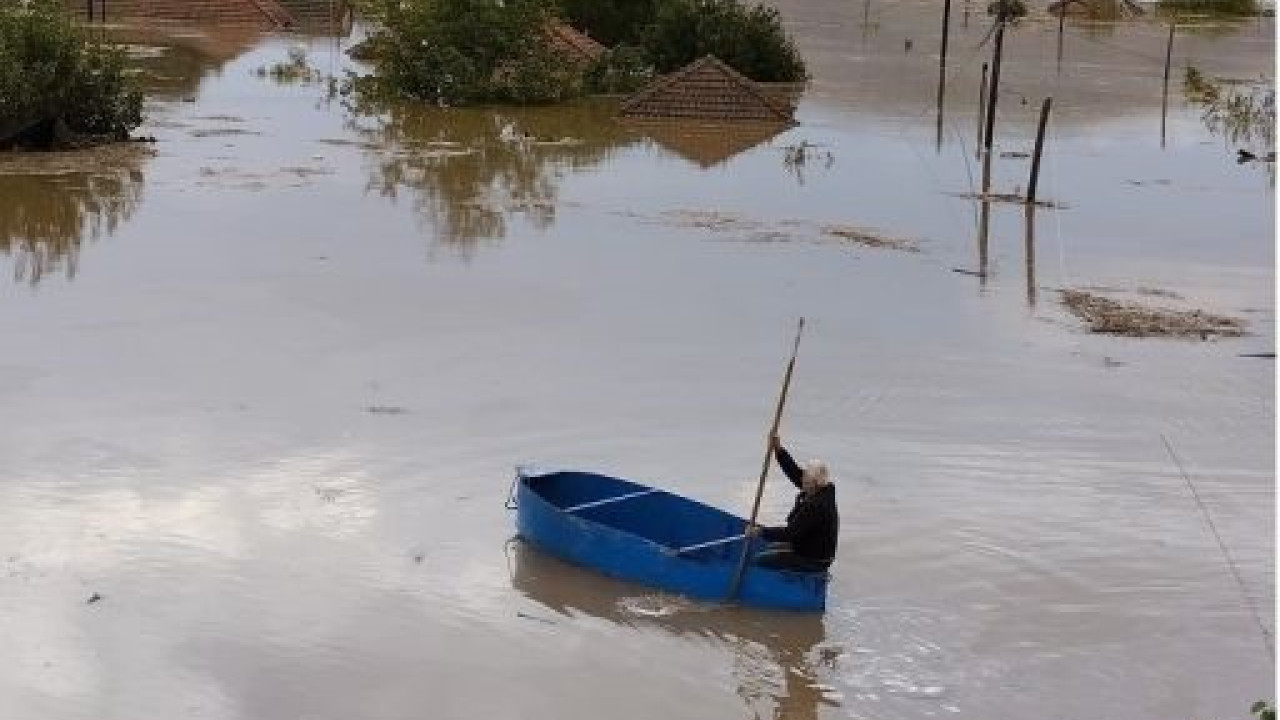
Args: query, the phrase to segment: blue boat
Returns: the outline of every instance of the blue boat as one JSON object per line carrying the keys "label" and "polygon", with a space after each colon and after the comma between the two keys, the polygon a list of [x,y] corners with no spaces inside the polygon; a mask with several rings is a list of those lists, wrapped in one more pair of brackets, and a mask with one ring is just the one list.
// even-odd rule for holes
{"label": "blue boat", "polygon": [[[517,471],[515,495],[518,534],[537,548],[565,560],[619,578],[708,601],[728,601],[756,607],[820,613],[824,608],[829,574],[770,569],[748,563],[735,596],[727,597],[738,570],[744,541],[745,520],[708,505],[635,482],[595,473],[572,471],[537,471],[520,467]],[[763,545],[758,538],[750,538],[752,555]]]}

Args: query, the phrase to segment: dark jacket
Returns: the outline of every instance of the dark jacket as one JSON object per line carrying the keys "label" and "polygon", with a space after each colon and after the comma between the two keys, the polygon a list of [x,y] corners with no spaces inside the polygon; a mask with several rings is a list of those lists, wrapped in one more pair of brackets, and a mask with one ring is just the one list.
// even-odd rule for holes
{"label": "dark jacket", "polygon": [[[824,561],[829,564],[834,558],[838,540],[839,522],[834,485],[828,484],[811,495],[806,495],[803,491],[798,493],[793,508],[787,516],[787,524],[783,527],[764,527],[761,534],[765,540],[773,542],[784,541],[790,543],[795,554],[805,558]],[[798,488],[802,487],[802,471],[785,449],[779,446],[776,452],[776,458],[784,473]]]}

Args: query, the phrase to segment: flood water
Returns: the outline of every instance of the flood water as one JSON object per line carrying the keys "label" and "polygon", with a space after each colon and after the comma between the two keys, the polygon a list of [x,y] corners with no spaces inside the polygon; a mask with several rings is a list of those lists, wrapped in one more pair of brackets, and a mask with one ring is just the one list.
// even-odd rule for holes
{"label": "flood water", "polygon": [[[1275,28],[1270,18],[1179,31],[1163,143],[1160,101],[1165,30],[1159,23],[1068,24],[1059,71],[1055,19],[1029,20],[1007,33],[993,190],[1023,190],[1040,100],[1054,96],[1039,197],[1056,204],[1027,218],[1020,205],[994,203],[987,244],[978,243],[976,111],[986,20],[979,4],[954,4],[943,117],[937,110],[939,12],[934,3],[787,0],[779,5],[815,75],[792,128],[767,139],[712,132],[710,141],[616,125],[610,101],[535,110],[400,109],[375,118],[351,114],[319,84],[259,76],[301,44],[313,69],[340,76],[353,37],[158,35],[125,29],[151,90],[145,145],[50,158],[0,156],[0,719],[13,720],[507,718],[1245,718],[1253,700],[1274,697],[1275,360],[1244,355],[1274,352],[1274,174],[1262,163],[1236,164],[1237,144],[1208,126],[1180,89],[1185,66],[1233,80],[1272,76]],[[514,541],[514,516],[504,506],[517,463],[609,471],[747,515],[796,318],[808,319],[781,434],[797,456],[822,456],[836,475],[843,534],[823,617],[704,606],[566,566]],[[1057,299],[1070,286],[1243,318],[1247,336],[1206,342],[1090,335]],[[775,470],[761,510],[767,523],[782,522],[792,495]],[[844,237],[853,228],[901,241],[897,247],[871,248]],[[804,143],[807,161],[789,164],[787,148]]]}

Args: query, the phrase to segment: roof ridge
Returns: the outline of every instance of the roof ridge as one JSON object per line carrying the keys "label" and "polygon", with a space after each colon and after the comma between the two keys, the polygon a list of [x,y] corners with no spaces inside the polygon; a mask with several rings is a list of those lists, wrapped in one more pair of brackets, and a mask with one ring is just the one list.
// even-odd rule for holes
{"label": "roof ridge", "polygon": [[703,59],[709,60],[725,73],[741,87],[760,100],[767,106],[778,114],[781,119],[787,120],[791,119],[791,115],[786,109],[779,106],[776,100],[765,94],[756,81],[750,79],[716,56],[708,53]]}
{"label": "roof ridge", "polygon": [[737,88],[744,91],[780,120],[789,122],[793,119],[790,110],[781,106],[778,102],[768,95],[753,81],[713,54],[707,54],[681,68],[662,76],[643,89],[623,101],[619,106],[619,113],[625,113],[649,100],[681,82],[686,77],[708,67],[712,68]]}

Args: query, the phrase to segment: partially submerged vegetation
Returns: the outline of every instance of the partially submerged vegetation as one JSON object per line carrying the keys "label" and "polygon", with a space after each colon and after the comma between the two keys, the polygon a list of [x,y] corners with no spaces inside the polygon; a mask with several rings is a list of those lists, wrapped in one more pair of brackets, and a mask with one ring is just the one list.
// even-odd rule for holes
{"label": "partially submerged vegetation", "polygon": [[142,122],[142,94],[126,71],[126,53],[120,48],[91,39],[71,22],[59,0],[31,0],[25,3],[3,3],[0,7],[0,147],[57,149],[124,140]]}
{"label": "partially submerged vegetation", "polygon": [[[598,3],[568,0],[368,0],[362,5],[382,28],[361,50],[361,57],[375,64],[375,74],[354,80],[354,89],[365,97],[414,100],[443,105],[492,103],[537,104],[559,102],[589,94],[630,92],[661,73],[671,71],[711,53],[754,81],[804,81],[807,72],[797,50],[783,30],[778,12],[762,5],[746,6],[734,0],[634,0]],[[594,56],[569,52],[553,37],[558,23],[567,22],[588,36],[587,43],[603,42],[608,47]]]}
{"label": "partially submerged vegetation", "polygon": [[1261,8],[1257,0],[1159,0],[1159,7],[1162,12],[1170,13],[1227,17],[1241,17],[1256,16],[1261,12]]}
{"label": "partially submerged vegetation", "polygon": [[259,67],[255,72],[258,77],[265,78],[269,77],[278,84],[287,85],[299,84],[304,85],[322,82],[326,78],[323,73],[309,64],[306,52],[303,48],[296,47],[289,50],[287,60],[268,66]]}
{"label": "partially submerged vegetation", "polygon": [[1202,108],[1202,119],[1210,131],[1223,136],[1229,142],[1242,147],[1242,158],[1265,157],[1269,154],[1274,161],[1276,117],[1275,88],[1273,83],[1264,79],[1248,81],[1231,81],[1209,78],[1194,67],[1187,67],[1182,87],[1188,100]]}
{"label": "partially submerged vegetation", "polygon": [[1237,337],[1245,334],[1243,321],[1198,310],[1180,310],[1152,307],[1117,301],[1083,290],[1061,290],[1062,301],[1065,307],[1087,324],[1091,332],[1136,337],[1170,337],[1206,340],[1217,337]]}

